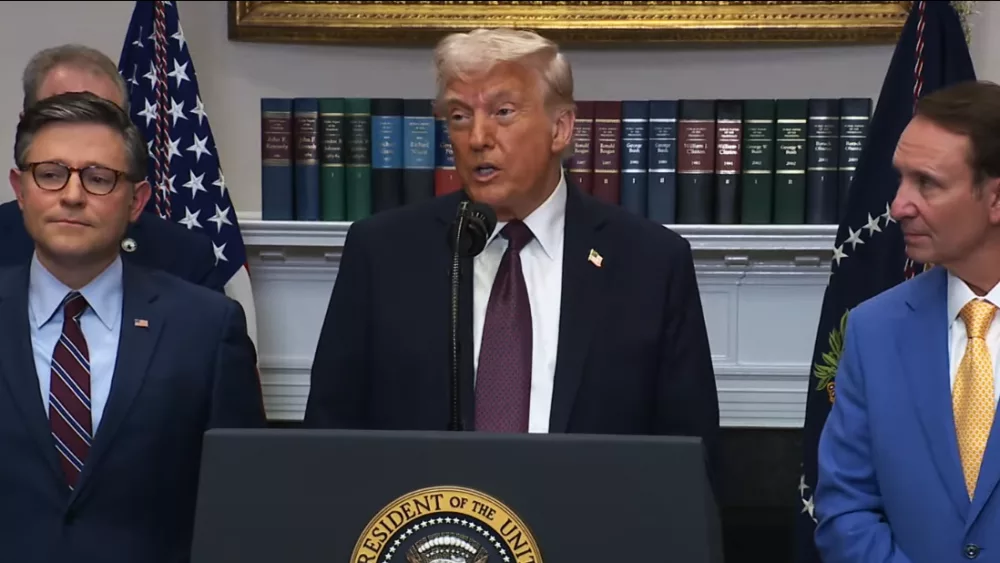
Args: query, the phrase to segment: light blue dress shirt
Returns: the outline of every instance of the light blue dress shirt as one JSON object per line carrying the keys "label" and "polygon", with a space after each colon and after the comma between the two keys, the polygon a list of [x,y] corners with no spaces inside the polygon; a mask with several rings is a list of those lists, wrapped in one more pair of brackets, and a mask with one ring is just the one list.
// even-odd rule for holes
{"label": "light blue dress shirt", "polygon": [[[82,330],[88,346],[91,370],[92,433],[96,435],[110,391],[118,349],[123,302],[122,261],[119,256],[105,271],[80,290],[88,304],[80,319]],[[36,255],[31,261],[28,295],[32,347],[43,405],[48,415],[52,357],[63,328],[63,311],[62,302],[71,289],[54,277],[38,260]]]}

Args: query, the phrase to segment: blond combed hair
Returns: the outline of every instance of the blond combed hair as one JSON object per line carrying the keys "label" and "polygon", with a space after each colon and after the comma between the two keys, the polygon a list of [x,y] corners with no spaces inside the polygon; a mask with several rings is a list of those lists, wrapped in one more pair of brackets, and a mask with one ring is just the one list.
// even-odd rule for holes
{"label": "blond combed hair", "polygon": [[464,33],[452,33],[439,42],[434,51],[434,63],[437,80],[437,105],[438,109],[449,82],[456,79],[462,80],[488,72],[499,63],[515,63],[536,72],[542,85],[547,106],[552,110],[566,109],[575,110],[573,78],[570,64],[554,42],[530,31],[505,28],[485,29],[480,28]]}

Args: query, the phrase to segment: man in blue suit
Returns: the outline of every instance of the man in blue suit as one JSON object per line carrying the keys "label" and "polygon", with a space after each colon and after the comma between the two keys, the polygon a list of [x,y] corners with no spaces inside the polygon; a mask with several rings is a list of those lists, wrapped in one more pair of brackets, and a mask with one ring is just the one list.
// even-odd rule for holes
{"label": "man in blue suit", "polygon": [[[132,263],[167,272],[197,284],[223,292],[225,280],[215,275],[215,255],[209,238],[163,218],[151,211],[142,212],[129,226],[121,242],[124,257]],[[23,73],[24,110],[40,99],[67,91],[88,91],[112,101],[127,110],[128,99],[125,84],[114,63],[100,51],[81,45],[69,44],[42,50],[31,58]],[[21,211],[15,200],[0,204],[0,266],[28,263],[34,251],[34,242],[25,230]]]}
{"label": "man in blue suit", "polygon": [[941,563],[965,560],[1000,562],[1000,497],[995,490],[1000,479],[1000,432],[993,423],[997,401],[1000,348],[1000,284],[1000,87],[989,83],[966,82],[931,93],[919,100],[915,115],[899,139],[893,161],[901,180],[890,212],[901,228],[909,258],[935,267],[857,306],[848,317],[845,345],[836,377],[836,399],[819,442],[816,545],[825,563]]}
{"label": "man in blue suit", "polygon": [[139,216],[150,194],[145,178],[146,150],[139,131],[119,106],[89,93],[65,93],[42,100],[27,109],[18,126],[11,182],[36,250],[28,262],[0,270],[0,432],[0,548],[3,560],[30,563],[61,561],[99,561],[109,563],[177,563],[189,560],[203,433],[214,427],[265,427],[260,389],[242,307],[222,294],[123,259],[118,248],[129,222]]}

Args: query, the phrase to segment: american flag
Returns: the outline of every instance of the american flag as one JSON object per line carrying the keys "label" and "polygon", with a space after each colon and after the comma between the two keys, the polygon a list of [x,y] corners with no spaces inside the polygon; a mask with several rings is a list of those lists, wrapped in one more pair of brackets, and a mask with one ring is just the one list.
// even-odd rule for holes
{"label": "american flag", "polygon": [[232,204],[207,114],[200,94],[194,64],[183,31],[175,1],[137,1],[135,5],[120,57],[118,68],[128,87],[131,118],[146,137],[149,153],[148,180],[154,191],[147,209],[212,238],[216,260],[216,275],[225,280],[226,293],[243,305],[250,335],[256,345],[256,321],[247,263],[247,256],[235,210]]}

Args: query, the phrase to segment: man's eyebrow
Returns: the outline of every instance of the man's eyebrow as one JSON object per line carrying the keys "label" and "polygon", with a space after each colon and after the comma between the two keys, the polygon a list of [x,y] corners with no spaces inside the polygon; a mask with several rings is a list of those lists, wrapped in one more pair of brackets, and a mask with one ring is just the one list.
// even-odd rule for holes
{"label": "man's eyebrow", "polygon": [[[499,100],[514,98],[516,98],[516,92],[509,89],[505,89],[493,93],[487,96],[487,101],[491,103],[495,103]],[[444,106],[458,106],[464,108],[469,108],[470,106],[456,96],[446,96],[444,99]]]}
{"label": "man's eyebrow", "polygon": [[454,96],[447,96],[444,100],[444,106],[459,106],[463,108],[468,108],[469,106],[464,102],[460,99]]}

